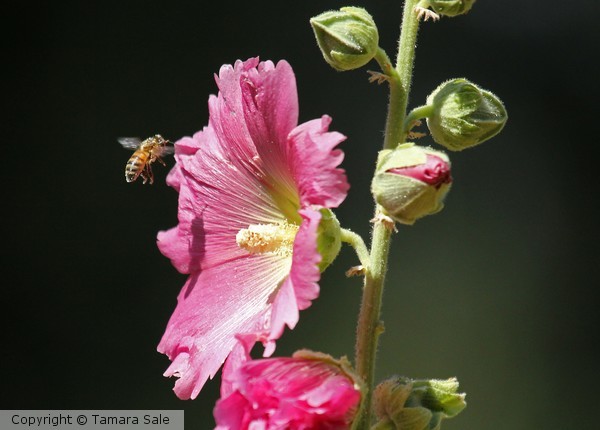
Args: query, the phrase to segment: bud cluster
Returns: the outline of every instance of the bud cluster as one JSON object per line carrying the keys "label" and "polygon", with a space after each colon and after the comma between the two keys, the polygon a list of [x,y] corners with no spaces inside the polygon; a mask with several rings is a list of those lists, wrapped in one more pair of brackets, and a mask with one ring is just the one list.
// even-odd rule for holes
{"label": "bud cluster", "polygon": [[457,415],[466,407],[465,394],[457,392],[459,384],[455,377],[445,380],[414,380],[404,377],[395,377],[381,383],[376,387],[374,395],[375,399],[375,411],[380,422],[377,428],[384,428],[390,430],[439,430],[443,419],[451,418]]}

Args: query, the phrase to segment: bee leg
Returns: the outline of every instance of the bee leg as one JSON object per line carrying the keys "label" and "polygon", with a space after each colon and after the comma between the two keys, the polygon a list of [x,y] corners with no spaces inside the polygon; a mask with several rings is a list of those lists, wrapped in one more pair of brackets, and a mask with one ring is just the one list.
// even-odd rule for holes
{"label": "bee leg", "polygon": [[160,162],[162,165],[166,167],[166,164],[160,157],[156,157],[156,160]]}
{"label": "bee leg", "polygon": [[153,172],[150,164],[149,162],[146,166],[146,173],[149,180],[150,185],[154,184],[153,183]]}
{"label": "bee leg", "polygon": [[139,175],[143,180],[143,185],[144,183],[145,185],[150,178],[150,183],[152,183],[151,172],[148,171],[149,166],[147,163],[142,170]]}

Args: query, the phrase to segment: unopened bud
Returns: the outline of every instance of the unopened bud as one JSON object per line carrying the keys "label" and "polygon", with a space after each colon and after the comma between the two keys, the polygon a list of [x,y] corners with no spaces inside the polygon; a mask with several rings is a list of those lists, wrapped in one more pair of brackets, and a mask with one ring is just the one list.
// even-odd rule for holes
{"label": "unopened bud", "polygon": [[316,37],[317,41],[325,60],[335,69],[341,71],[351,70],[364,66],[374,57],[378,49],[379,39],[378,31],[372,17],[365,9],[356,7],[343,7],[338,11],[329,11],[312,18],[310,22]]}
{"label": "unopened bud", "polygon": [[420,218],[440,211],[443,207],[443,201],[450,188],[452,180],[450,172],[450,160],[443,152],[406,143],[393,150],[384,150],[379,153],[376,171],[371,187],[375,200],[384,210],[386,214],[398,222],[410,225]]}
{"label": "unopened bud", "polygon": [[453,151],[459,151],[479,144],[491,138],[500,132],[504,126],[508,118],[506,110],[499,98],[492,93],[482,89],[465,79],[455,79],[444,82],[427,97],[427,104],[433,107],[432,113],[427,119],[427,124],[433,138],[437,143]]}
{"label": "unopened bud", "polygon": [[475,1],[476,0],[427,0],[430,6],[437,14],[452,17],[463,14],[467,13],[472,7]]}

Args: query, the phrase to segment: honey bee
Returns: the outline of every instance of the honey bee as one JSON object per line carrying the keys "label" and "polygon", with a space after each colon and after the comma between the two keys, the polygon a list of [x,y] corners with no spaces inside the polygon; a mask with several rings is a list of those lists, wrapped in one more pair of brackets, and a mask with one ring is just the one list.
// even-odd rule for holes
{"label": "honey bee", "polygon": [[173,146],[166,146],[172,142],[164,139],[161,135],[156,135],[143,140],[133,137],[123,137],[118,139],[119,143],[125,148],[135,151],[128,161],[125,167],[125,177],[127,182],[133,182],[141,175],[144,185],[148,180],[151,185],[153,182],[153,174],[151,165],[156,161],[160,162],[164,167],[166,165],[161,157],[165,155],[171,154],[175,151]]}

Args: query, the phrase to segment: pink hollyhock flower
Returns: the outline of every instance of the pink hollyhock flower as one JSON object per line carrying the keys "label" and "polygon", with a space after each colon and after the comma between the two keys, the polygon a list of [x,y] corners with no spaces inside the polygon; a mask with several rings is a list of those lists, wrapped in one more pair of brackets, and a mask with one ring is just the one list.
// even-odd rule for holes
{"label": "pink hollyhock flower", "polygon": [[252,429],[269,430],[348,429],[357,410],[361,395],[360,389],[351,376],[345,372],[344,365],[325,355],[301,351],[290,357],[255,360],[246,362],[231,375],[231,390],[222,394],[222,398],[217,402],[214,412],[218,430],[243,430]]}
{"label": "pink hollyhock flower", "polygon": [[175,143],[176,163],[166,181],[179,191],[178,224],[175,228],[158,234],[158,246],[180,272],[191,274],[178,297],[178,303],[157,349],[173,360],[165,375],[178,377],[174,390],[181,399],[195,398],[208,378],[212,378],[227,358],[226,371],[232,370],[247,358],[251,348],[259,340],[265,345],[264,356],[270,356],[286,325],[292,329],[298,321],[299,311],[307,308],[318,295],[319,265],[321,257],[317,249],[317,230],[321,216],[319,209],[337,207],[345,198],[348,187],[344,171],[337,167],[343,159],[343,153],[333,148],[346,138],[328,130],[331,119],[327,116],[297,125],[298,105],[294,73],[287,62],[261,62],[257,58],[222,66],[217,79],[219,95],[209,97],[209,124],[202,131]]}

